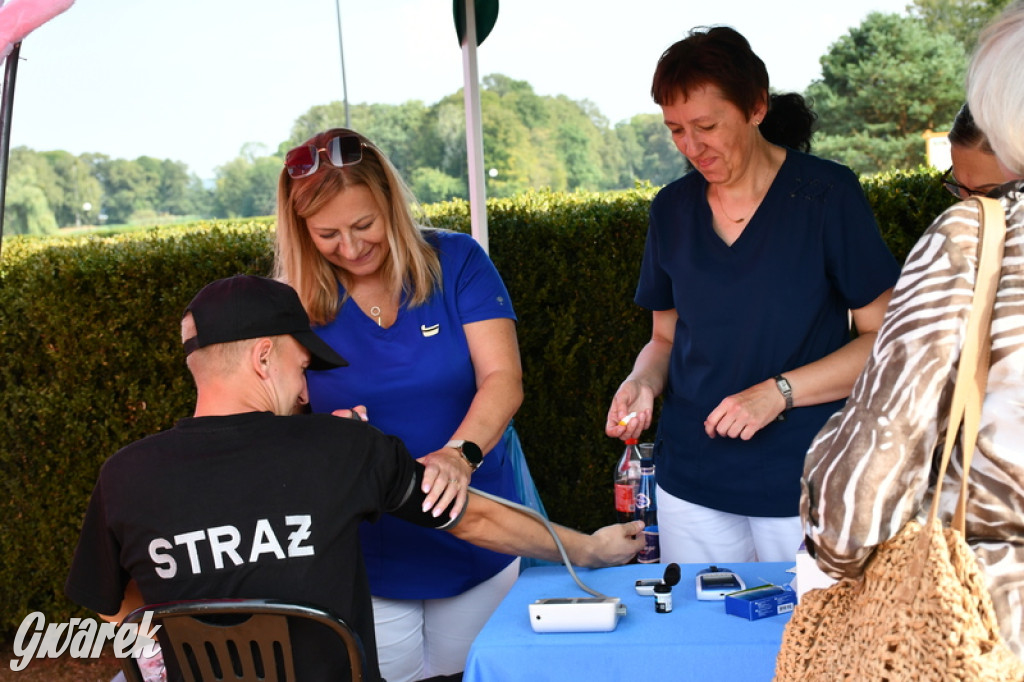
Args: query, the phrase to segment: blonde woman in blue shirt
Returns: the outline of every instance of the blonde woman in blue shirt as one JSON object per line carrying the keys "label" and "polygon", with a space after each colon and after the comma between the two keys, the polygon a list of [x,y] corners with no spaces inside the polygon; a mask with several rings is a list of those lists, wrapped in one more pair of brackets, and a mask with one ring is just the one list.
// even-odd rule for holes
{"label": "blonde woman in blue shirt", "polygon": [[[344,371],[308,372],[310,402],[314,412],[328,412],[357,405],[365,405],[371,424],[402,439],[415,458],[438,469],[427,499],[441,509],[454,499],[456,514],[464,503],[467,485],[518,502],[512,467],[502,438],[524,395],[514,313],[507,290],[488,256],[469,235],[417,226],[411,213],[412,197],[385,155],[365,137],[347,129],[324,131],[288,153],[279,183],[276,275],[296,288],[318,334],[351,363]],[[470,644],[518,576],[517,558],[484,550],[442,533],[423,533],[411,525],[385,517],[377,524],[362,524],[360,534],[372,592],[382,675],[391,682],[401,682],[462,672]]]}

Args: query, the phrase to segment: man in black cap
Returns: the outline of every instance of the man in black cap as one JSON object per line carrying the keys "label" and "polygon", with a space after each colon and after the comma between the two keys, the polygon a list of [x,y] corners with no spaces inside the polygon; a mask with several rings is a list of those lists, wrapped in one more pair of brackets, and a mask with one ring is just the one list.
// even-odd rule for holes
{"label": "man in black cap", "polygon": [[[461,538],[496,551],[559,561],[557,548],[541,521],[471,492],[463,510],[456,492],[447,488],[440,496],[425,492],[433,473],[411,458],[401,441],[360,420],[321,414],[297,414],[307,402],[305,368],[333,368],[348,364],[313,332],[296,293],[286,285],[263,277],[237,276],[208,284],[189,304],[181,324],[188,365],[197,385],[195,416],[181,420],[172,428],[124,447],[103,464],[85,519],[65,590],[71,600],[117,622],[141,604],[200,598],[270,598],[313,603],[339,614],[360,634],[366,651],[369,681],[379,677],[369,590],[357,534],[358,523],[389,513],[415,524],[446,530]],[[593,567],[626,563],[643,545],[640,523],[604,527],[589,536],[559,526],[558,535],[574,564]],[[295,636],[299,680],[337,679],[347,667],[343,653],[310,633]],[[169,680],[175,680],[174,661],[168,661]]]}

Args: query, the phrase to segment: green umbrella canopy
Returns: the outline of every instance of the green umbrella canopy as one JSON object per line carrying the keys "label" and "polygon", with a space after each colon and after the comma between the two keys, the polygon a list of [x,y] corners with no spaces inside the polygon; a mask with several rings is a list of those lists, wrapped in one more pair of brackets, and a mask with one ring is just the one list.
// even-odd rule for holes
{"label": "green umbrella canopy", "polygon": [[[498,13],[498,0],[474,0],[477,45],[479,46],[489,34],[495,23]],[[453,0],[453,14],[459,45],[463,44],[465,37],[466,20],[465,15],[465,0]]]}

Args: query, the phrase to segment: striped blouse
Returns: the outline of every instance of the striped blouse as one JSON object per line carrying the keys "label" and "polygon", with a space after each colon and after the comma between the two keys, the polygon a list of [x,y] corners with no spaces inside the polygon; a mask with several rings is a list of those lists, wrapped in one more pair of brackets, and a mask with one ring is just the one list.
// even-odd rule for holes
{"label": "striped blouse", "polygon": [[[823,570],[836,577],[858,577],[875,546],[895,535],[909,518],[926,519],[935,487],[932,459],[940,456],[962,340],[976,276],[979,217],[975,201],[952,206],[928,228],[907,259],[871,355],[844,408],[833,415],[813,441],[805,462],[800,509],[809,547]],[[1000,198],[1007,215],[1006,244],[992,324],[991,364],[977,447],[970,472],[966,535],[986,575],[1002,633],[1017,655],[1024,657],[1024,333],[1024,184],[1009,185]],[[955,448],[943,488],[940,509],[945,522],[951,518],[962,472],[960,452]]]}

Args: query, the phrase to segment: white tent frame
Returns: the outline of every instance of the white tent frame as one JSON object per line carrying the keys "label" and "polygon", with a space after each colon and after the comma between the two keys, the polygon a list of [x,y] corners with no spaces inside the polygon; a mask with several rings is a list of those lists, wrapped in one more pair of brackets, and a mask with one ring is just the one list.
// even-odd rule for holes
{"label": "white tent frame", "polygon": [[480,99],[476,54],[477,44],[475,0],[463,0],[465,12],[465,27],[462,46],[463,56],[464,102],[466,125],[470,214],[471,220],[471,233],[484,250],[489,253],[488,229]]}

